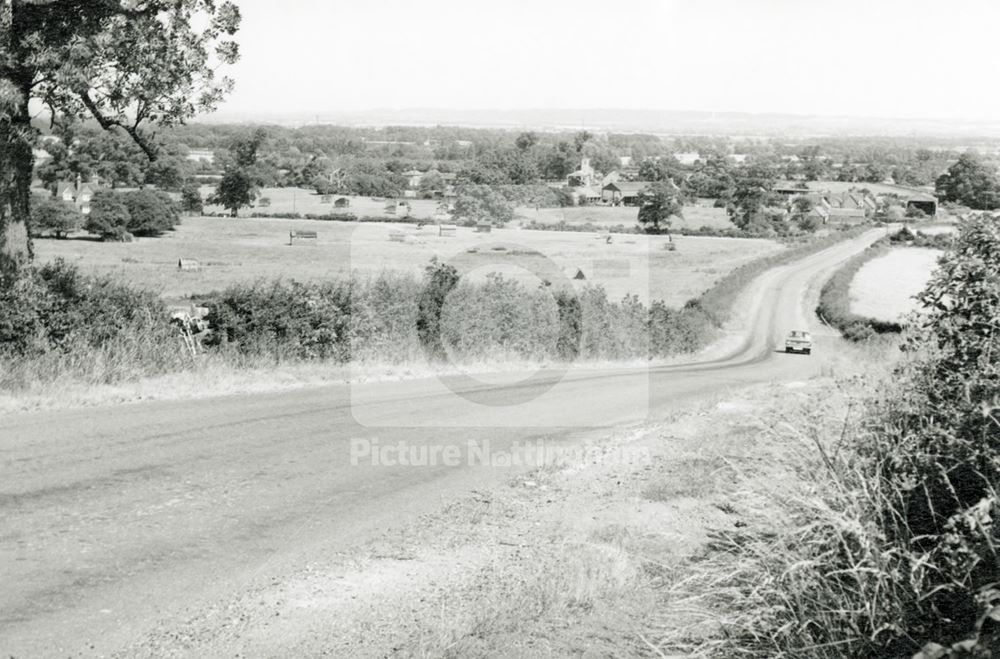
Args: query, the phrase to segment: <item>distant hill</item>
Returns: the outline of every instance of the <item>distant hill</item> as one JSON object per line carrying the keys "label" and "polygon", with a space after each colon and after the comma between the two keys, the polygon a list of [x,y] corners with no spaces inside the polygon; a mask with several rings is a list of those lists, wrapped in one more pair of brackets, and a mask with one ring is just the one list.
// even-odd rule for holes
{"label": "distant hill", "polygon": [[763,136],[783,135],[800,137],[864,135],[957,137],[962,136],[1000,137],[1000,120],[962,121],[934,119],[903,119],[692,111],[588,109],[459,110],[415,108],[411,109],[377,109],[361,112],[340,112],[261,114],[222,112],[200,118],[203,123],[270,123],[293,126],[319,123],[352,126],[412,125],[417,126],[447,125],[540,130],[544,131],[588,129],[602,131],[698,135]]}

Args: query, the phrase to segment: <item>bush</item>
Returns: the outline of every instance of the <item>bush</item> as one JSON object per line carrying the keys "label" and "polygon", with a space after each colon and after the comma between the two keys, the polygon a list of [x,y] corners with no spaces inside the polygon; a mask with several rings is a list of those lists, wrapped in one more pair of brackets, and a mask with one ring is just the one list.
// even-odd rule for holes
{"label": "bush", "polygon": [[68,234],[78,230],[82,223],[83,217],[73,205],[64,201],[55,199],[51,197],[33,197],[31,205],[31,213],[32,229],[52,234],[59,238],[63,238]]}
{"label": "bush", "polygon": [[205,344],[211,346],[227,345],[246,355],[265,356],[279,362],[291,359],[330,359],[346,363],[350,356],[350,334],[351,289],[349,283],[337,282],[306,284],[293,281],[285,282],[279,280],[268,283],[235,284],[219,294],[209,296],[205,304],[210,310],[207,318],[214,331]]}
{"label": "bush", "polygon": [[155,293],[138,290],[116,282],[109,278],[82,275],[75,267],[58,260],[51,264],[0,276],[0,359],[6,363],[0,370],[0,386],[7,389],[23,387],[32,382],[45,382],[72,376],[94,383],[109,383],[132,377],[147,376],[182,368],[189,364],[175,331],[168,325],[166,310]]}

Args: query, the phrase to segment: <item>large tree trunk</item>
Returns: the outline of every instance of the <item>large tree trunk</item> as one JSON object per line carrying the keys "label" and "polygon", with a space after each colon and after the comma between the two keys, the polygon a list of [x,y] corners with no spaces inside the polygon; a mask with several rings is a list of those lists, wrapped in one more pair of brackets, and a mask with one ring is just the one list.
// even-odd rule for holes
{"label": "large tree trunk", "polygon": [[18,19],[14,11],[15,0],[0,0],[0,270],[21,266],[32,258],[32,246],[29,234],[30,208],[30,190],[33,166],[33,142],[34,132],[30,124],[29,102],[32,80],[32,73],[21,66]]}

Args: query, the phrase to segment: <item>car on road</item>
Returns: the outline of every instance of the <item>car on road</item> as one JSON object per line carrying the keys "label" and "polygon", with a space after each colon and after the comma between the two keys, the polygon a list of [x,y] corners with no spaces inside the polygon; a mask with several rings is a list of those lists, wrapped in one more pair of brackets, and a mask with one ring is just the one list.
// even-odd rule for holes
{"label": "car on road", "polygon": [[803,330],[792,330],[787,336],[785,342],[785,353],[800,353],[808,355],[811,354],[812,344],[812,338],[810,332]]}

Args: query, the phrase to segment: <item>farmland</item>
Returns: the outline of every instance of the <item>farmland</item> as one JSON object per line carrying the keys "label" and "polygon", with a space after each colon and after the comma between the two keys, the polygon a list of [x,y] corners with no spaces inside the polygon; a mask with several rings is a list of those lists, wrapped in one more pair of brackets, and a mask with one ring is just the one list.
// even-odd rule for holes
{"label": "farmland", "polygon": [[860,316],[886,321],[897,321],[907,314],[918,309],[919,305],[914,298],[925,286],[931,275],[941,254],[939,250],[919,248],[896,249],[865,264],[857,273],[850,287],[851,311]]}
{"label": "farmland", "polygon": [[[207,218],[188,218],[176,230],[158,238],[140,239],[133,243],[105,243],[88,240],[38,240],[35,247],[39,262],[61,257],[89,272],[110,274],[141,287],[158,291],[171,303],[237,282],[281,277],[307,281],[343,276],[352,271],[364,275],[390,269],[419,275],[433,256],[446,261],[460,256],[477,278],[494,269],[537,286],[537,278],[525,271],[556,267],[568,280],[580,270],[586,279],[572,281],[578,286],[588,283],[602,284],[613,299],[632,292],[643,300],[660,299],[678,307],[739,265],[782,249],[781,245],[769,240],[684,237],[674,237],[675,251],[665,250],[666,236],[635,235],[600,236],[587,232],[524,231],[516,229],[495,229],[489,234],[474,233],[474,229],[459,227],[453,237],[440,237],[436,227],[417,228],[416,224],[384,224],[299,220]],[[316,231],[319,238],[289,247],[289,231]],[[200,269],[180,272],[177,265],[180,258],[196,260]]]}
{"label": "farmland", "polygon": [[[536,209],[532,208],[518,208],[515,216],[521,220],[552,224],[563,222],[570,224],[591,224],[603,227],[610,227],[621,225],[628,227],[636,227],[638,211],[636,207],[585,206],[583,207],[549,208]],[[674,217],[672,224],[672,229],[699,229],[706,226],[715,229],[733,229],[734,225],[730,221],[725,209],[702,206],[689,205],[684,207],[682,217]]]}
{"label": "farmland", "polygon": [[[253,212],[282,214],[289,213],[312,214],[323,215],[336,212],[352,213],[357,216],[388,217],[395,216],[385,212],[386,201],[357,196],[347,196],[350,201],[350,206],[342,209],[335,208],[332,203],[323,203],[323,197],[310,189],[290,187],[282,188],[262,188],[259,195],[257,208],[241,210],[241,215],[248,215]],[[420,219],[430,219],[435,213],[439,202],[432,200],[408,199],[412,217]],[[225,209],[220,206],[206,205],[205,210],[210,213],[226,213]],[[213,186],[203,186],[201,190],[202,196],[206,198],[214,192]],[[271,202],[265,208],[259,205],[259,198],[267,198]],[[331,199],[336,199],[343,195],[333,195]]]}

